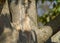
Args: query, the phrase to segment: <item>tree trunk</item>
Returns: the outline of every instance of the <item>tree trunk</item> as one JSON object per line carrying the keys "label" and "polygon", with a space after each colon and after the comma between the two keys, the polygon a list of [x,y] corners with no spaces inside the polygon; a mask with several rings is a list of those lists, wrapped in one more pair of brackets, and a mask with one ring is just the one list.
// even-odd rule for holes
{"label": "tree trunk", "polygon": [[[35,0],[8,0],[9,9],[11,17],[11,22],[10,20],[12,29],[11,31],[7,29],[8,31],[7,33],[5,30],[3,35],[2,33],[2,37],[5,37],[5,39],[2,43],[43,43],[51,36],[52,32],[52,31],[51,27],[47,26],[44,26],[40,29],[38,29],[37,20],[37,16],[36,7],[35,3],[36,5]],[[8,32],[9,32],[9,33],[8,34]],[[5,33],[5,36],[4,35]],[[44,38],[43,39],[43,37],[44,37]]]}
{"label": "tree trunk", "polygon": [[[18,1],[12,0],[13,1],[9,2],[9,5],[12,16],[12,24],[11,22],[13,29],[14,27],[13,34],[15,29],[18,35],[16,35],[18,36],[13,39],[14,40],[15,38],[19,37],[18,31],[20,31],[20,30],[27,35],[28,35],[26,43],[33,43],[29,40],[31,40],[31,36],[30,31],[33,29],[37,28],[37,16],[36,11],[35,0],[16,0]],[[16,39],[15,42],[17,41]],[[14,36],[13,35],[13,37],[14,37]]]}
{"label": "tree trunk", "polygon": [[[15,26],[14,27],[16,27],[16,29],[19,27],[19,29],[22,29],[23,26],[22,25],[24,25],[25,21],[28,25],[33,24],[33,26],[30,28],[33,29],[32,27],[34,27],[34,24],[35,24],[35,28],[37,26],[37,13],[36,12],[35,0],[32,1],[32,0],[26,0],[25,2],[24,0],[19,0],[19,2],[16,2],[16,3],[13,1],[11,2],[11,4],[10,4],[10,9],[13,17],[12,17],[12,21],[14,25],[17,25],[18,27]],[[29,22],[29,23],[26,22]],[[24,3],[26,3],[24,4]],[[16,4],[17,3],[17,4]],[[31,22],[31,23],[30,22]],[[30,23],[30,24],[29,24]],[[26,25],[25,25],[26,26]],[[28,26],[29,27],[29,26]],[[27,28],[26,28],[27,29]],[[23,30],[24,30],[24,29]],[[29,30],[29,29],[28,29]]]}

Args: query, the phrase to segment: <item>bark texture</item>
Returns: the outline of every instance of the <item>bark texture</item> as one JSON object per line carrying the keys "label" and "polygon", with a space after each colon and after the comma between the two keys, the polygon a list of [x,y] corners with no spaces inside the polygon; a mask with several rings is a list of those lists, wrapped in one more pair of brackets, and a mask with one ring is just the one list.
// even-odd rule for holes
{"label": "bark texture", "polygon": [[[35,0],[5,0],[8,1],[9,9],[9,10],[11,17],[11,22],[8,18],[7,20],[9,21],[8,25],[9,23],[9,26],[7,26],[4,24],[4,29],[3,33],[0,37],[0,42],[3,43],[43,43],[51,36],[52,32],[52,31],[51,27],[47,26],[44,26],[40,29],[38,29],[37,20],[37,14],[36,9]],[[2,10],[3,14],[4,14],[4,12],[6,11]],[[5,20],[6,22],[5,23],[7,23],[6,18]],[[6,16],[5,14],[4,17]],[[44,38],[43,39],[43,37],[44,37]]]}

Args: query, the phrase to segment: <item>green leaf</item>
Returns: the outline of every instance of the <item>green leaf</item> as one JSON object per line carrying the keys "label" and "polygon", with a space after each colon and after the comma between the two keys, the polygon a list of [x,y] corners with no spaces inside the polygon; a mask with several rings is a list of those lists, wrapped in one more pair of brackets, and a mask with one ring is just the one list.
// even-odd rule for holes
{"label": "green leaf", "polygon": [[42,2],[43,4],[45,0],[42,0]]}
{"label": "green leaf", "polygon": [[56,0],[56,2],[60,2],[60,0]]}
{"label": "green leaf", "polygon": [[59,6],[57,10],[60,12],[60,8]]}

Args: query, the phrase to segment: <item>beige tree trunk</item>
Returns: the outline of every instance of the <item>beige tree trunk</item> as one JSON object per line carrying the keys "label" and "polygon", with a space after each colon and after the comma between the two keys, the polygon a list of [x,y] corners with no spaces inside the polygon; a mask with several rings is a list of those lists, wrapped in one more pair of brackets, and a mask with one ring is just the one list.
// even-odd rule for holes
{"label": "beige tree trunk", "polygon": [[[36,12],[35,0],[30,0],[29,3],[28,0],[25,0],[25,2],[23,0],[19,0],[18,4],[15,4],[15,2],[12,1],[10,6],[10,9],[12,14],[12,22],[13,22],[13,24],[15,25],[14,27],[16,27],[16,29],[18,30],[18,29],[22,29],[23,26],[22,25],[25,25],[25,27],[26,27],[26,25],[30,25],[31,26],[32,25],[32,27],[31,28],[29,26],[27,26],[28,28],[32,29],[32,27],[34,27],[35,26],[36,27],[37,26],[37,13]],[[19,28],[15,26],[19,26]],[[24,2],[25,4],[23,4]],[[26,24],[24,24],[26,22]],[[27,23],[27,22],[29,22]],[[29,23],[31,23],[29,24]],[[23,2],[22,1],[23,1]],[[16,3],[17,3],[17,2]],[[26,12],[27,12],[27,13]],[[31,25],[30,24],[31,24]],[[33,24],[33,25],[32,24]],[[18,29],[17,28],[18,28]],[[27,29],[27,28],[26,28]],[[24,29],[23,29],[24,30]],[[29,29],[28,30],[29,30]]]}
{"label": "beige tree trunk", "polygon": [[[44,26],[40,29],[38,29],[37,20],[37,16],[36,7],[35,3],[36,5],[35,0],[8,0],[9,9],[10,12],[12,16],[11,15],[12,21],[10,22],[11,24],[12,30],[7,29],[8,32],[7,33],[5,28],[3,35],[2,33],[2,37],[6,37],[4,38],[6,39],[2,42],[1,40],[1,43],[44,43],[51,35],[52,34],[52,30],[51,27],[47,26]],[[4,12],[3,9],[2,11]],[[5,35],[6,36],[4,36],[4,35]],[[43,39],[43,37],[44,37],[44,38]],[[6,0],[6,1],[7,1],[7,0]]]}
{"label": "beige tree trunk", "polygon": [[[31,35],[30,32],[31,30],[36,28],[37,30],[37,15],[36,11],[35,0],[19,0],[15,2],[15,0],[11,1],[10,5],[9,5],[11,13],[12,13],[12,23],[11,23],[13,28],[14,28],[15,31],[16,29],[17,34],[18,34],[16,38],[19,37],[19,33],[18,35],[19,32],[17,31],[21,31],[20,30],[24,33],[28,36],[27,39],[26,43],[32,43],[30,39],[31,39]],[[12,32],[14,33],[14,31]],[[25,33],[25,32],[26,32],[27,33]],[[16,34],[15,33],[15,35],[16,35]],[[14,36],[13,35],[13,37],[14,37]],[[13,38],[13,40],[14,40],[14,39]],[[15,41],[16,41],[16,40],[15,39]]]}

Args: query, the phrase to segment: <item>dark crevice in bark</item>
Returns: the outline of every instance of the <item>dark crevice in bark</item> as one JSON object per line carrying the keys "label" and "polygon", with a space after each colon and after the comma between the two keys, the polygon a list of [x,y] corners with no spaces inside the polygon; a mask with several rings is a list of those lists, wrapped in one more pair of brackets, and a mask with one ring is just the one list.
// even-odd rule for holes
{"label": "dark crevice in bark", "polygon": [[28,13],[28,9],[29,9],[31,4],[31,0],[22,0],[22,2],[21,2],[25,9],[25,13],[27,14]]}

